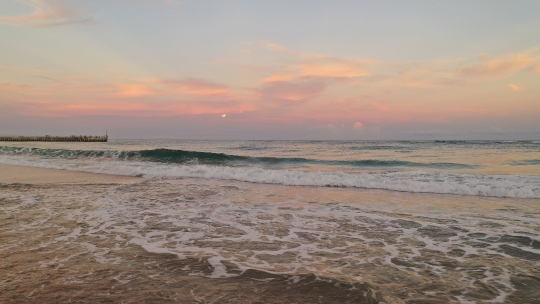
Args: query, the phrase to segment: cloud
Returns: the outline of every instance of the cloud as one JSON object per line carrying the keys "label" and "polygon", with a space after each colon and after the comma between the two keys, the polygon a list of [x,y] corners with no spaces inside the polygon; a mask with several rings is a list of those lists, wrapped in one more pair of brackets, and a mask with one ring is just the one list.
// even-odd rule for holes
{"label": "cloud", "polygon": [[364,129],[364,126],[362,122],[358,121],[354,123],[353,126],[354,129],[360,130]]}
{"label": "cloud", "polygon": [[484,55],[458,59],[425,61],[419,62],[385,62],[367,58],[354,58],[334,57],[321,54],[296,52],[279,45],[266,43],[259,43],[255,45],[259,48],[245,53],[254,56],[259,56],[264,60],[273,63],[265,68],[258,67],[258,70],[266,70],[266,75],[262,78],[262,83],[283,82],[294,82],[299,80],[316,79],[326,81],[328,85],[339,84],[362,87],[366,86],[401,87],[416,89],[472,85],[511,77],[515,72],[524,71],[540,74],[540,59],[539,48],[493,56]]}
{"label": "cloud", "polygon": [[442,68],[429,65],[434,65],[437,63],[424,63],[424,65],[411,64],[411,65],[400,70],[397,77],[387,77],[386,79],[382,79],[384,84],[388,86],[396,86],[416,89],[421,88],[435,88],[439,87],[465,85],[472,83],[471,79],[466,78],[462,76],[457,75],[456,71],[447,67]]}
{"label": "cloud", "polygon": [[522,91],[523,89],[523,87],[513,84],[508,84],[509,88],[513,91],[515,92]]}
{"label": "cloud", "polygon": [[113,96],[122,97],[135,97],[154,94],[156,93],[156,91],[149,87],[144,85],[138,84],[119,84],[115,86],[116,91],[117,92],[113,94]]}
{"label": "cloud", "polygon": [[480,63],[469,67],[459,68],[458,70],[458,74],[466,76],[486,77],[486,76],[490,77],[503,75],[504,76],[509,76],[512,72],[526,68],[532,63],[540,61],[540,56],[534,54],[539,49],[535,49],[519,53],[513,53],[497,56],[491,56],[483,55],[478,58]]}
{"label": "cloud", "polygon": [[540,63],[537,63],[539,64],[530,67],[529,71],[536,74],[540,74]]}
{"label": "cloud", "polygon": [[228,97],[232,97],[232,93],[230,91],[228,86],[205,80],[192,78],[187,78],[185,79],[164,79],[158,80],[159,84],[167,86],[170,91],[168,93],[202,96],[222,97],[226,98]]}
{"label": "cloud", "polygon": [[[94,79],[82,79],[77,76],[59,76],[57,82],[43,82],[31,87],[21,87],[0,79],[0,94],[11,94],[10,100],[18,106],[19,114],[25,116],[48,116],[53,117],[82,116],[89,115],[108,116],[112,115],[138,117],[168,117],[192,115],[230,114],[247,112],[256,110],[260,107],[254,102],[258,95],[248,92],[244,94],[233,92],[228,86],[210,81],[192,78],[176,79],[158,79],[154,78],[127,80],[104,84],[94,83]],[[30,103],[24,100],[33,100]]]}
{"label": "cloud", "polygon": [[511,77],[515,73],[519,71],[524,71],[536,73],[536,66],[540,64],[540,59],[539,48],[532,48],[534,49],[494,56],[483,55],[462,59],[426,62],[412,63],[388,63],[389,68],[393,66],[400,69],[397,77],[391,77],[381,78],[381,83],[391,86],[396,85],[411,88],[431,88],[472,85]]}
{"label": "cloud", "polygon": [[129,82],[114,84],[103,90],[113,92],[111,96],[118,97],[136,97],[149,95],[156,96],[162,96],[166,95],[175,96],[179,96],[184,95],[198,97],[204,97],[219,100],[223,100],[237,98],[243,97],[232,92],[228,86],[205,80],[192,78],[178,79],[169,79],[149,78],[143,79],[133,80]]}
{"label": "cloud", "polygon": [[25,92],[31,88],[29,85],[21,85],[15,84],[8,82],[4,82],[0,80],[0,92],[12,92],[21,93]]}
{"label": "cloud", "polygon": [[387,105],[382,102],[377,101],[373,101],[372,104],[378,111],[388,111],[389,109]]}
{"label": "cloud", "polygon": [[326,59],[320,59],[297,62],[283,69],[283,71],[277,74],[270,76],[263,80],[264,82],[287,81],[310,78],[336,79],[360,77],[369,75],[369,69],[365,66],[359,63],[348,62],[341,60],[324,58]]}
{"label": "cloud", "polygon": [[309,77],[332,78],[349,78],[365,76],[369,75],[369,69],[361,63],[358,63],[334,59],[324,59],[322,60],[317,60],[297,63],[296,66],[298,68],[300,77]]}
{"label": "cloud", "polygon": [[[328,133],[333,128],[356,135],[374,134],[381,130],[371,126],[380,125],[386,133],[386,126],[416,122],[435,124],[446,124],[459,118],[468,119],[475,117],[498,117],[508,109],[489,106],[485,87],[478,84],[492,82],[490,89],[497,87],[517,91],[521,90],[521,86],[509,82],[523,82],[522,76],[494,82],[518,72],[534,72],[540,63],[538,49],[490,57],[471,57],[463,59],[415,62],[383,62],[369,59],[341,58],[319,54],[295,52],[279,45],[256,45],[253,52],[243,56],[258,56],[258,51],[268,55],[257,62],[258,66],[249,70],[251,74],[232,77],[224,76],[220,82],[214,81],[222,73],[214,73],[212,79],[184,78],[126,78],[116,75],[111,79],[70,77],[45,70],[15,72],[11,67],[0,66],[2,72],[32,77],[10,77],[0,81],[0,92],[5,101],[19,98],[44,99],[51,104],[21,105],[23,115],[102,115],[166,117],[196,115],[211,115],[215,118],[227,113],[226,120],[272,125],[296,125],[301,127],[323,129]],[[520,111],[531,111],[530,106],[518,98],[513,105]],[[246,88],[232,85],[246,79],[252,83]],[[32,75],[44,75],[52,77],[38,79]],[[539,77],[530,73],[527,77]],[[516,93],[515,97],[527,97]],[[444,90],[433,89],[445,86]],[[30,85],[23,88],[25,81]],[[455,86],[470,86],[465,88]]]}
{"label": "cloud", "polygon": [[285,66],[281,67],[277,72],[265,78],[262,82],[291,81],[310,78],[333,79],[343,79],[361,77],[366,76],[370,74],[369,63],[361,60],[354,60],[342,58],[338,58],[327,56],[321,54],[301,53],[292,51],[282,46],[260,42],[259,46],[275,54],[284,55],[286,59]]}
{"label": "cloud", "polygon": [[320,95],[324,92],[326,85],[324,81],[316,80],[300,80],[296,81],[278,81],[265,84],[260,91],[261,95],[260,100],[289,104],[292,102],[296,102],[307,101]]}
{"label": "cloud", "polygon": [[224,113],[242,113],[256,110],[255,105],[244,102],[238,101],[217,102],[207,101],[180,100],[164,101],[164,100],[148,102],[141,101],[137,102],[122,100],[109,99],[92,102],[85,100],[72,101],[59,103],[36,99],[34,100],[19,100],[15,102],[18,108],[17,115],[28,116],[61,117],[96,116],[146,117],[169,117],[199,115],[221,115]]}
{"label": "cloud", "polygon": [[55,26],[93,22],[91,15],[94,11],[87,6],[63,0],[20,0],[19,2],[32,8],[32,12],[27,14],[14,16],[0,15],[0,24],[18,27],[34,27],[34,28]]}

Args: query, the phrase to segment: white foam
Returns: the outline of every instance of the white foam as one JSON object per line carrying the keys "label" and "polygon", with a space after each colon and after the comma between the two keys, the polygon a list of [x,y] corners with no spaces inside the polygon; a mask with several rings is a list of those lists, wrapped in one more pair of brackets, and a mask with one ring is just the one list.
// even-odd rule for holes
{"label": "white foam", "polygon": [[[442,277],[455,271],[433,263],[427,263],[414,259],[425,254],[407,239],[412,239],[425,243],[421,248],[445,252],[458,248],[466,252],[464,257],[451,257],[464,263],[469,260],[468,254],[474,253],[484,256],[494,255],[505,256],[497,250],[500,242],[479,250],[468,243],[467,235],[471,233],[484,233],[488,236],[497,237],[514,230],[527,232],[528,227],[538,227],[538,219],[518,214],[514,215],[517,220],[506,220],[506,229],[478,226],[481,221],[496,221],[498,213],[506,218],[510,214],[503,211],[480,218],[443,212],[432,214],[427,210],[423,213],[413,215],[387,212],[373,212],[327,203],[310,203],[297,193],[284,196],[277,201],[263,199],[278,188],[258,185],[244,185],[241,196],[257,203],[238,203],[239,199],[216,185],[239,184],[226,182],[206,182],[202,184],[193,184],[191,180],[178,181],[149,181],[150,187],[135,185],[112,187],[97,199],[89,201],[89,208],[66,209],[64,217],[84,224],[63,233],[53,241],[77,244],[83,248],[67,259],[85,253],[91,253],[98,263],[118,263],[122,260],[111,253],[130,244],[138,244],[149,252],[176,254],[179,258],[192,257],[206,258],[213,268],[212,277],[225,277],[234,276],[221,261],[226,260],[236,264],[240,270],[253,269],[268,271],[277,271],[294,275],[308,271],[321,276],[348,276],[361,280],[358,265],[368,263],[384,264],[410,274],[421,275],[421,270],[428,270]],[[437,223],[434,219],[451,219],[456,222],[450,225],[464,228],[455,232],[457,236],[449,237],[447,241],[439,241],[419,232],[416,228],[405,229],[396,227],[391,221],[404,216],[425,226],[433,226],[448,230],[448,224]],[[120,237],[126,240],[125,244],[103,247],[88,243],[81,236],[101,237]],[[486,271],[484,283],[495,281],[501,286],[511,287],[508,270],[504,269],[504,274],[496,274]],[[266,238],[265,243],[280,244],[281,248],[273,247],[248,248],[223,246],[223,244],[248,244],[260,241],[262,236]],[[219,193],[212,196],[202,196],[194,200],[173,199],[189,194],[196,196],[197,190],[211,190]],[[411,261],[422,266],[409,267],[392,264],[393,257]],[[242,230],[246,234],[227,234],[217,230],[225,226]],[[269,235],[272,231],[267,227],[279,227],[289,230],[289,235]],[[478,278],[465,275],[460,281],[466,286],[473,288],[472,283]],[[66,188],[64,193],[69,196],[82,196],[78,189]],[[27,194],[16,206],[24,206],[35,199]],[[153,228],[155,223],[167,224],[183,229]],[[316,240],[304,239],[296,235],[303,232],[313,234]],[[499,290],[499,296],[490,302],[504,302],[506,294]],[[384,237],[386,231],[391,235],[401,234],[394,242]],[[53,202],[43,203],[44,208],[56,208]],[[279,257],[287,253],[292,253],[296,256],[291,259]],[[260,255],[277,256],[274,261],[266,259]],[[29,223],[19,222],[16,227],[26,228]],[[1,197],[19,198],[19,194],[8,194]],[[371,246],[371,242],[384,243],[383,247]],[[294,242],[298,247],[288,247],[286,242]],[[346,250],[354,245],[360,248],[350,252]],[[343,242],[332,244],[334,239],[342,239]],[[52,191],[44,196],[57,197]],[[46,224],[50,227],[55,227],[55,222]],[[300,277],[290,279],[297,283]],[[202,275],[198,270],[191,274]],[[266,187],[268,192],[258,192]],[[21,208],[9,206],[15,211]],[[43,212],[43,218],[49,212]],[[245,251],[251,251],[249,257]],[[258,195],[252,196],[254,190]]]}
{"label": "white foam", "polygon": [[221,166],[160,164],[141,162],[129,162],[101,160],[64,160],[48,159],[14,156],[0,156],[0,163],[101,173],[127,175],[135,175],[142,174],[147,177],[156,178],[180,178],[185,177],[211,179],[232,180],[255,183],[279,184],[294,186],[319,186],[348,187],[389,190],[406,192],[447,194],[515,198],[540,198],[540,176],[522,175],[457,174],[441,172],[411,171],[403,172],[352,173],[336,172],[310,172],[290,170],[271,170],[253,167],[231,167]]}

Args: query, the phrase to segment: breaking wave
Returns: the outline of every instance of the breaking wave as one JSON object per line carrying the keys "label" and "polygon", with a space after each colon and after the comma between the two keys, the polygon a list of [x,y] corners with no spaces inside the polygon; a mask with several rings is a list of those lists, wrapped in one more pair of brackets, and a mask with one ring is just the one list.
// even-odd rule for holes
{"label": "breaking wave", "polygon": [[49,158],[69,159],[84,158],[107,158],[121,160],[130,160],[182,164],[199,164],[223,166],[278,166],[282,165],[295,166],[320,165],[331,166],[342,166],[362,168],[384,168],[399,167],[422,168],[447,169],[458,169],[477,168],[475,165],[441,162],[428,162],[428,163],[397,160],[363,159],[361,160],[322,160],[305,158],[255,157],[206,152],[166,149],[158,149],[131,151],[86,150],[52,149],[7,147],[0,147],[0,155],[32,155]]}
{"label": "breaking wave", "polygon": [[377,189],[408,192],[464,195],[496,197],[521,198],[540,198],[540,176],[512,175],[456,174],[452,173],[419,171],[354,173],[336,172],[313,172],[279,169],[268,169],[256,167],[241,167],[153,163],[149,162],[101,161],[90,161],[51,159],[34,159],[9,156],[0,156],[0,163],[18,165],[73,170],[97,173],[128,175],[132,176],[141,175],[147,178],[194,178],[231,180],[254,183],[275,184],[294,186],[339,187]]}

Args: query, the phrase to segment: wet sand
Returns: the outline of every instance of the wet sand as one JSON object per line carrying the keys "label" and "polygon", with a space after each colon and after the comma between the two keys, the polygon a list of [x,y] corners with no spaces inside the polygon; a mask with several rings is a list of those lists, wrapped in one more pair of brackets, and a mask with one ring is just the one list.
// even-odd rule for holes
{"label": "wet sand", "polygon": [[109,184],[126,184],[136,182],[142,179],[139,177],[133,177],[117,175],[113,175],[92,173],[43,168],[29,167],[12,165],[0,164],[0,184],[12,184],[16,183],[27,184],[94,184],[98,183]]}
{"label": "wet sand", "polygon": [[293,187],[195,179],[160,180],[0,165],[0,303],[121,303],[521,303],[537,303],[540,296],[540,211],[536,200],[517,200],[420,194],[328,188]]}
{"label": "wet sand", "polygon": [[[221,277],[212,277],[216,269],[209,261],[210,255],[202,253],[194,253],[188,256],[164,252],[150,252],[126,234],[113,229],[138,220],[128,216],[118,223],[112,224],[109,212],[93,203],[101,201],[109,194],[121,191],[141,190],[138,199],[143,199],[148,186],[142,178],[6,165],[0,165],[0,303],[213,303],[379,303],[379,299],[369,284],[358,282],[343,282],[330,278],[321,278],[309,273],[296,275],[271,273],[252,269],[243,272],[234,264],[223,260],[224,270]],[[186,191],[187,200],[193,200],[209,195],[204,193]],[[158,223],[157,227],[148,227],[141,230],[142,235],[161,230],[158,226],[168,223]],[[161,192],[157,197],[152,193],[152,200],[159,198],[170,199],[170,194]],[[153,217],[150,208],[147,215],[142,211],[142,217]],[[186,229],[180,228],[170,231],[179,233]],[[93,220],[100,223],[95,227]],[[107,201],[114,206],[115,201]]]}

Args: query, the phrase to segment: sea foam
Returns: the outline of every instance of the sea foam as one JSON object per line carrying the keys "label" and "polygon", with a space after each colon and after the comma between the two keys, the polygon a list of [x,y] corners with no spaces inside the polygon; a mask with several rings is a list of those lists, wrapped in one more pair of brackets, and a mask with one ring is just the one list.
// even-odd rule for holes
{"label": "sea foam", "polygon": [[255,183],[276,184],[294,186],[345,187],[388,190],[408,192],[464,195],[517,198],[540,198],[540,176],[513,175],[459,174],[453,173],[421,171],[352,173],[340,172],[321,172],[278,169],[268,169],[253,167],[239,167],[198,165],[168,164],[132,161],[128,162],[123,161],[77,160],[67,160],[31,158],[25,158],[4,155],[0,157],[0,163],[29,166],[111,174],[128,175],[132,176],[141,174],[148,178],[181,178],[185,177],[194,178],[231,180]]}

